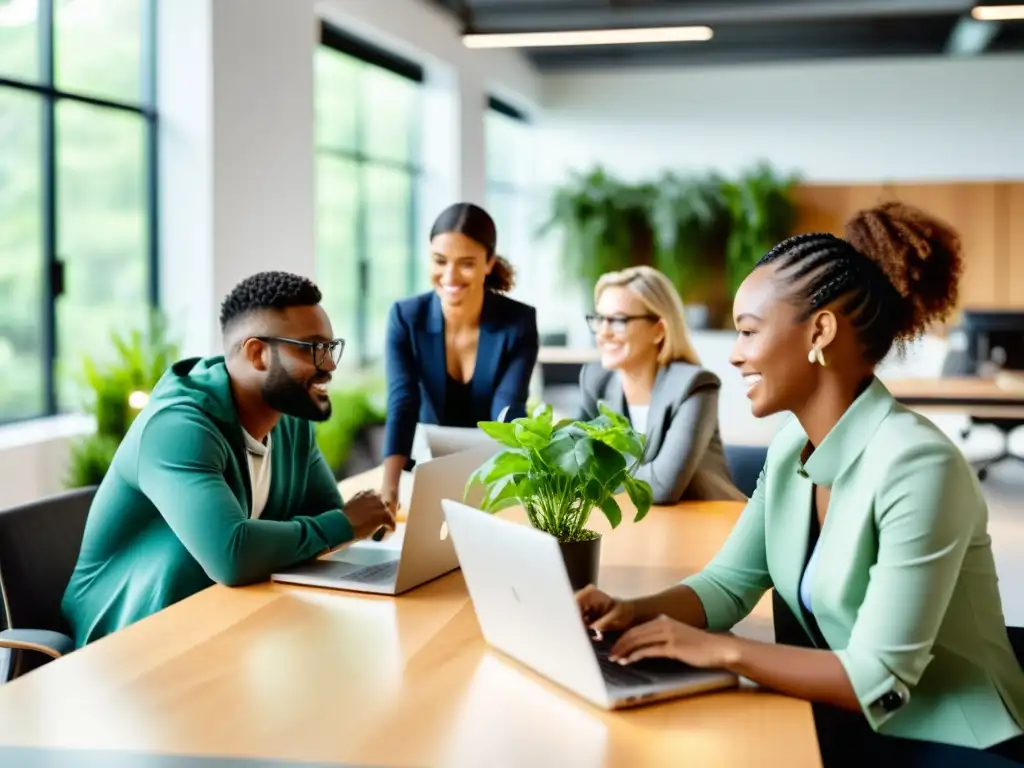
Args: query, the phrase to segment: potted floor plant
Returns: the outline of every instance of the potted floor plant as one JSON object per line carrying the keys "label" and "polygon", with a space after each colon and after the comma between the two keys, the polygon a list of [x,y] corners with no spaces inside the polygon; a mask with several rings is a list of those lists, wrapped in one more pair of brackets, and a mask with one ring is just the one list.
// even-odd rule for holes
{"label": "potted floor plant", "polygon": [[554,423],[551,405],[542,404],[530,415],[510,422],[480,422],[478,427],[505,447],[476,470],[466,483],[466,493],[476,484],[483,484],[485,492],[480,508],[489,514],[513,506],[523,506],[530,524],[558,539],[573,589],[579,589],[597,580],[601,535],[587,527],[592,510],[600,509],[613,529],[622,522],[622,512],[615,495],[624,489],[636,510],[634,522],[640,522],[653,504],[650,484],[631,477],[643,454],[645,437],[633,430],[628,420],[601,404],[599,416],[589,421],[564,419]]}

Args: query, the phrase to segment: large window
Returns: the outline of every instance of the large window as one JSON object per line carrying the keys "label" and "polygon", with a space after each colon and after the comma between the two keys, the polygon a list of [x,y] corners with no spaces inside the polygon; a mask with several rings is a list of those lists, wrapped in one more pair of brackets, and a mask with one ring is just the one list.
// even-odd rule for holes
{"label": "large window", "polygon": [[82,378],[84,356],[101,362],[112,351],[111,334],[139,328],[156,299],[155,152],[153,0],[0,0],[0,423],[79,409],[85,390]]}
{"label": "large window", "polygon": [[529,260],[533,238],[531,230],[534,226],[536,201],[531,188],[530,126],[524,115],[513,107],[495,98],[491,98],[485,116],[485,134],[487,197],[487,205],[498,229],[499,253],[509,259],[517,271],[517,289],[513,292],[523,296],[530,292],[526,284],[533,267]]}
{"label": "large window", "polygon": [[379,362],[385,346],[386,318],[391,303],[416,291],[418,265],[414,243],[417,193],[420,177],[419,133],[421,68],[352,39],[325,24],[315,63],[318,280],[336,335],[346,338],[345,363],[367,366]]}

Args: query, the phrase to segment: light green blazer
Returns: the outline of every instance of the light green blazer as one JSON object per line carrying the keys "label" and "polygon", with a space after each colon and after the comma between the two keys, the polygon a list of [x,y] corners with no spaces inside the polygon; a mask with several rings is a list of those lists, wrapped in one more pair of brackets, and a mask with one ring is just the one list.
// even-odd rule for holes
{"label": "light green blazer", "polygon": [[813,485],[832,488],[810,592],[813,613],[825,639],[843,664],[871,728],[887,735],[984,748],[1020,734],[1024,723],[1024,674],[1009,645],[987,525],[988,510],[975,475],[960,451],[933,423],[896,402],[881,382],[875,379],[802,466],[800,456],[808,438],[795,418],[786,424],[772,442],[757,487],[726,543],[705,569],[683,581],[700,596],[711,631],[726,631],[746,616],[772,585],[807,630],[799,601],[799,586],[807,554]]}

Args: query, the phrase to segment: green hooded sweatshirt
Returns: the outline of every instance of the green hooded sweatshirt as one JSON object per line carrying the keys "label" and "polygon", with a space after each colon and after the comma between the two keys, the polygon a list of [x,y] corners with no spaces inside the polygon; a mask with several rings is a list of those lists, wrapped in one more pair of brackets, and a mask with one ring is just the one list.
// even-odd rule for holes
{"label": "green hooded sweatshirt", "polygon": [[151,393],[150,402],[133,422],[96,494],[88,516],[81,552],[61,605],[77,648],[90,643],[217,583],[235,587],[268,579],[272,572],[316,556],[354,537],[334,477],[315,441],[312,423],[284,415],[272,431],[272,481],[266,505],[259,519],[250,519],[251,489],[244,438],[235,407],[223,358],[181,360],[168,370]]}

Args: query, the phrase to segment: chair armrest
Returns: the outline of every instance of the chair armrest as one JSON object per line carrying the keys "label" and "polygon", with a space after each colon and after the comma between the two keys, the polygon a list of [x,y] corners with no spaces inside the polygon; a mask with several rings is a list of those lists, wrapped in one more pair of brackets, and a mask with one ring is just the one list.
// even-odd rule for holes
{"label": "chair armrest", "polygon": [[0,631],[0,648],[8,648],[13,650],[38,652],[56,659],[74,650],[74,642],[67,636],[58,632],[46,630],[10,629]]}

